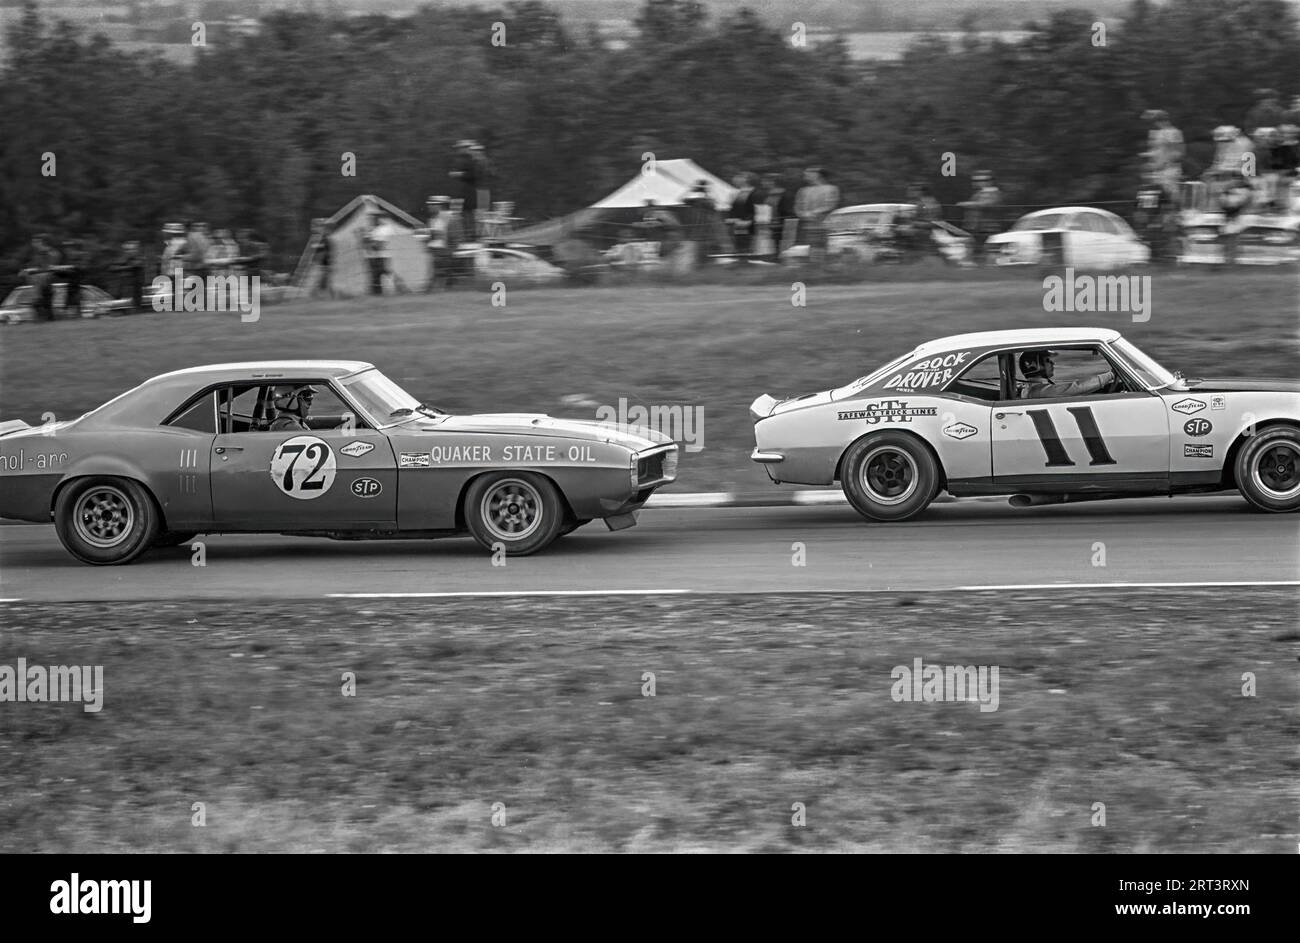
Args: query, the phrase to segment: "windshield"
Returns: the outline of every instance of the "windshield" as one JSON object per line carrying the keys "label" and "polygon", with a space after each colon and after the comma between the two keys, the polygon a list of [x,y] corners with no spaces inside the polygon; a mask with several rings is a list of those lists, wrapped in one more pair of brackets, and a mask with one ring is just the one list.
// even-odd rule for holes
{"label": "windshield", "polygon": [[914,352],[908,352],[883,366],[872,373],[858,379],[840,388],[831,391],[832,399],[839,399],[856,393],[880,378],[885,374],[897,368],[912,358]]}
{"label": "windshield", "polygon": [[434,415],[436,411],[426,407],[378,370],[372,369],[342,381],[342,385],[364,411],[371,416],[379,427],[395,424],[418,412],[424,415]]}
{"label": "windshield", "polygon": [[1173,385],[1178,380],[1172,373],[1126,340],[1122,338],[1115,341],[1112,346],[1122,355],[1127,363],[1145,384],[1153,388],[1161,388]]}
{"label": "windshield", "polygon": [[1012,227],[1012,231],[1020,232],[1027,231],[1041,231],[1062,228],[1066,215],[1061,213],[1053,213],[1044,215],[1022,218]]}

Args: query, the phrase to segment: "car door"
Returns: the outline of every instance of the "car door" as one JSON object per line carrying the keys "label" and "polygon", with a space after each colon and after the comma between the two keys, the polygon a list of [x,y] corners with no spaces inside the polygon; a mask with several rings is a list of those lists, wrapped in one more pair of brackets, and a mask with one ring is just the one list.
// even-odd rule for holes
{"label": "car door", "polygon": [[[1001,401],[992,406],[992,459],[994,480],[1014,487],[1071,488],[1134,490],[1159,489],[1169,477],[1168,414],[1160,397],[1145,390],[1114,393]],[[1112,369],[1095,351],[1058,351],[1058,361],[1070,352],[1082,355],[1062,373],[1059,369],[1055,379],[1060,382]]]}
{"label": "car door", "polygon": [[1080,212],[1073,215],[1069,224],[1070,231],[1067,236],[1070,246],[1069,260],[1072,265],[1090,268],[1106,268],[1112,263],[1114,250],[1113,239],[1104,231],[1096,215],[1089,213]]}
{"label": "car door", "polygon": [[397,479],[395,457],[385,434],[344,421],[347,402],[325,381],[310,381],[318,393],[309,430],[262,431],[255,413],[259,397],[265,399],[265,387],[232,388],[221,412],[222,429],[213,440],[210,478],[214,523],[242,530],[396,529]]}

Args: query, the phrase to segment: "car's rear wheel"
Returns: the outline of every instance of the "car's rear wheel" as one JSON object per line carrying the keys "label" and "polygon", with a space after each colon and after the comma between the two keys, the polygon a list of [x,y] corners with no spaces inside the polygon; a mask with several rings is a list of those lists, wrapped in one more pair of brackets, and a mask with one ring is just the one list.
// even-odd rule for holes
{"label": "car's rear wheel", "polygon": [[921,441],[909,435],[893,432],[881,432],[863,438],[851,446],[842,463],[841,482],[843,490],[851,505],[866,519],[876,521],[902,521],[917,515],[928,506],[937,491],[940,477],[938,465],[932,454]]}
{"label": "car's rear wheel", "polygon": [[463,508],[466,524],[472,536],[486,549],[494,550],[500,545],[510,556],[524,556],[541,550],[559,536],[565,524],[563,503],[554,484],[539,474],[527,472],[497,472],[484,475],[475,480],[467,490]]}
{"label": "car's rear wheel", "polygon": [[61,491],[56,501],[54,515],[57,534],[65,549],[80,561],[95,565],[112,565],[129,563],[150,547],[158,535],[160,520],[154,501],[144,487],[132,480],[112,477],[90,477],[74,481]]}
{"label": "car's rear wheel", "polygon": [[1290,512],[1300,508],[1300,431],[1287,427],[1266,428],[1252,436],[1237,454],[1234,469],[1236,482],[1241,493],[1254,508],[1270,512]]}

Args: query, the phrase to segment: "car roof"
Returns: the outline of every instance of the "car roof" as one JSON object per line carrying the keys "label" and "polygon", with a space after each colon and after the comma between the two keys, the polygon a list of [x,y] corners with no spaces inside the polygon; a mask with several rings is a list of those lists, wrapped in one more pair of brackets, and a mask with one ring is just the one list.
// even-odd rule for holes
{"label": "car roof", "polygon": [[915,204],[905,203],[878,203],[874,204],[864,204],[842,207],[835,210],[829,215],[841,214],[845,214],[857,212],[875,212],[911,208]]}
{"label": "car roof", "polygon": [[144,385],[181,377],[203,382],[219,382],[226,379],[235,380],[246,379],[313,378],[340,379],[374,367],[369,362],[338,360],[299,360],[294,361],[258,361],[202,365],[174,371],[154,377]]}
{"label": "car roof", "polygon": [[954,335],[933,340],[918,346],[913,353],[917,357],[952,350],[1019,345],[1034,346],[1095,342],[1108,343],[1119,339],[1121,335],[1115,329],[1092,328],[1045,328],[989,331]]}
{"label": "car roof", "polygon": [[1030,219],[1048,215],[1061,214],[1089,213],[1103,216],[1113,219],[1123,219],[1112,212],[1100,208],[1083,206],[1064,206],[1035,211],[1024,215],[1021,219]]}

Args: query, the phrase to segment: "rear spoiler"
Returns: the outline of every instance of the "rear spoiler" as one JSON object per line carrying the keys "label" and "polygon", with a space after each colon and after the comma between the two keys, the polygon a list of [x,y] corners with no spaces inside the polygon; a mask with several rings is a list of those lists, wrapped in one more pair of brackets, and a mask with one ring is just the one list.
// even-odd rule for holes
{"label": "rear spoiler", "polygon": [[756,422],[771,415],[772,411],[780,401],[767,394],[763,394],[753,401],[749,410],[752,421]]}
{"label": "rear spoiler", "polygon": [[0,437],[16,432],[32,428],[27,422],[20,420],[0,421]]}

